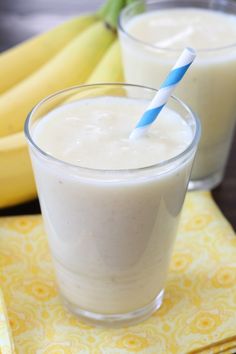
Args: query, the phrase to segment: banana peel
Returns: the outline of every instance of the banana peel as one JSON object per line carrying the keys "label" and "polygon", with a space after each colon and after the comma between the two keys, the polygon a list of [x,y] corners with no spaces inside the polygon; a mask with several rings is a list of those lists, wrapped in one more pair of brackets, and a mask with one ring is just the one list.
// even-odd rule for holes
{"label": "banana peel", "polygon": [[34,198],[37,194],[31,164],[25,138],[23,132],[20,133],[1,138],[0,141],[0,164],[1,168],[0,179],[0,208],[11,206]]}
{"label": "banana peel", "polygon": [[[121,62],[121,56],[120,45],[117,39],[109,48],[105,53],[103,57],[87,80],[86,84],[104,83],[108,83],[123,82],[123,72]],[[81,90],[78,94],[71,94],[63,103],[68,103],[73,102],[80,99],[84,99],[93,97],[97,97],[99,95],[121,95],[123,89],[119,86],[115,87],[114,85],[101,87],[99,85],[96,90],[92,90],[90,91],[87,87],[85,91]]]}
{"label": "banana peel", "polygon": [[[13,127],[13,131],[9,127],[2,133],[0,129],[0,164],[1,168],[0,175],[0,208],[4,208],[34,199],[37,195],[37,193],[26,140],[23,131],[17,131],[22,129],[23,117],[18,127]],[[123,81],[122,66],[120,56],[120,49],[117,40],[107,51],[108,44],[100,50],[99,55],[93,65],[90,63],[90,68],[83,77],[81,83],[86,81],[89,83]],[[33,76],[43,67],[49,65],[47,60],[45,64],[24,79],[24,80],[18,84],[20,88],[23,81],[23,87],[26,81]],[[24,95],[20,96],[22,100],[28,99],[27,95],[30,95],[33,89],[37,91],[37,84],[31,86],[31,90],[24,91]],[[96,16],[107,23],[106,18],[109,11],[110,4],[106,10],[104,16],[97,13]],[[83,58],[82,67],[87,64],[87,57],[91,58],[92,52],[87,51],[86,58]],[[16,88],[18,85],[14,85],[13,92],[16,89],[15,94],[21,94],[20,90]],[[48,83],[50,87],[50,70],[47,70],[45,76],[49,76]],[[110,43],[114,42],[115,34],[110,34]],[[46,93],[42,90],[43,97],[50,93],[51,91]],[[11,106],[13,100],[8,100],[8,106]],[[51,88],[53,92],[61,88],[60,87],[56,88]],[[108,23],[108,28],[113,28],[113,25]],[[53,55],[55,56],[48,61],[54,60],[57,55]],[[58,54],[59,55],[64,51],[64,47]],[[68,82],[67,85],[70,86],[74,83]],[[123,4],[123,0],[116,0]],[[86,47],[86,40],[84,40],[84,47]],[[77,65],[80,66],[80,60],[78,60]],[[14,117],[18,121],[18,114]],[[68,43],[69,46],[75,39]],[[107,0],[111,4],[113,0]],[[66,61],[64,61],[63,65],[67,65]],[[114,23],[115,17],[112,18]],[[86,29],[81,35],[88,30]],[[25,51],[23,47],[22,53]],[[63,60],[66,60],[65,55]],[[11,92],[11,89],[6,92]],[[0,98],[6,94],[4,93]],[[32,108],[30,107],[27,112]],[[5,117],[9,116],[4,114]],[[13,125],[15,124],[13,119]],[[39,98],[37,102],[41,99]]]}
{"label": "banana peel", "polygon": [[24,79],[35,71],[49,60],[68,44],[71,40],[80,34],[84,30],[97,21],[97,16],[93,15],[85,15],[74,18],[56,27],[49,31],[28,40],[23,43],[12,48],[0,54],[0,95]]}
{"label": "banana peel", "polygon": [[120,44],[118,40],[118,38],[106,52],[103,57],[90,76],[87,81],[87,83],[106,82],[123,82],[124,80],[122,67],[121,62],[121,53]]}
{"label": "banana peel", "polygon": [[[37,195],[35,183],[26,140],[23,131],[0,138],[0,164],[1,168],[0,179],[0,208],[4,208],[34,199]],[[123,78],[120,49],[117,39],[106,52],[101,60],[88,79],[87,83],[112,82],[122,82]],[[113,87],[113,94],[117,94]]]}
{"label": "banana peel", "polygon": [[27,115],[34,105],[35,105],[46,96],[70,86],[78,85],[86,81],[93,69],[98,63],[107,49],[115,39],[115,34],[111,30],[107,29],[103,22],[99,22],[94,24],[73,40],[58,54],[55,56],[37,71],[15,86],[0,96],[0,136],[4,136],[16,133],[23,129],[24,122]]}

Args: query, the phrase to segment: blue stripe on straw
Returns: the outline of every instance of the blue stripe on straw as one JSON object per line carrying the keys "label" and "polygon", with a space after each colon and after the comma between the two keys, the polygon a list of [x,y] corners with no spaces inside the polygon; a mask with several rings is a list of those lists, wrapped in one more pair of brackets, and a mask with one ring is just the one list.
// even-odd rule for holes
{"label": "blue stripe on straw", "polygon": [[[167,101],[175,87],[181,80],[188,69],[192,63],[196,56],[195,50],[189,48],[185,48],[175,65],[161,86],[159,90],[153,99],[149,107],[153,107],[146,110],[133,131],[130,135],[131,140],[134,137],[140,136],[140,133],[144,134],[146,131],[146,129],[140,129],[138,134],[135,134],[135,130],[138,128],[148,128],[155,120],[165,105]],[[188,63],[186,64],[179,67],[180,63]]]}
{"label": "blue stripe on straw", "polygon": [[175,69],[170,72],[166,79],[162,84],[160,87],[161,88],[168,87],[166,86],[171,86],[176,84],[180,81],[187,70],[192,63],[192,62],[186,65]]}
{"label": "blue stripe on straw", "polygon": [[163,105],[156,108],[151,109],[145,112],[142,117],[138,123],[136,127],[137,128],[143,127],[152,123],[156,118],[156,117],[160,112],[164,106],[166,104],[163,104]]}

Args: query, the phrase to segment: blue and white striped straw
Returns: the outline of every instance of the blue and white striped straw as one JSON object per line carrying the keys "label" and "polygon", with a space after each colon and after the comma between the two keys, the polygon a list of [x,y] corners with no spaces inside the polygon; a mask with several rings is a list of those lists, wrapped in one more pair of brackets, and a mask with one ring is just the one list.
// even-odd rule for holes
{"label": "blue and white striped straw", "polygon": [[191,48],[185,48],[176,63],[163,83],[140,120],[130,135],[130,139],[134,139],[144,135],[146,133],[150,126],[155,120],[167,102],[173,91],[178,84],[179,83],[194,60],[196,56],[195,50]]}

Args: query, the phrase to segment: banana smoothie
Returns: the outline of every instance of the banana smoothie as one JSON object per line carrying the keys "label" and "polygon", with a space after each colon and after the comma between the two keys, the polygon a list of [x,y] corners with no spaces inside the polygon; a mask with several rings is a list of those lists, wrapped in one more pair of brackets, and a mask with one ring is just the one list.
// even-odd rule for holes
{"label": "banana smoothie", "polygon": [[[178,4],[172,0],[161,1],[147,2],[146,9],[140,7],[142,2],[136,3],[124,10],[120,22],[120,36],[126,81],[130,83],[142,84],[158,88],[174,63],[182,49],[187,46],[195,48],[197,52],[197,57],[191,69],[187,74],[183,82],[175,89],[176,96],[183,100],[199,115],[202,125],[202,135],[192,174],[193,186],[205,188],[212,187],[220,183],[232,140],[235,122],[236,111],[236,4],[229,2],[229,7],[232,4],[232,14],[221,11],[228,11],[226,0],[225,6],[214,10],[203,8],[208,6],[208,1],[197,0],[193,5],[197,8],[191,7],[191,0],[188,4],[181,0]],[[209,2],[213,9],[217,2],[213,0]]]}
{"label": "banana smoothie", "polygon": [[[161,305],[166,278],[180,213],[185,194],[198,139],[198,135],[195,118],[190,118],[190,114],[168,108],[164,108],[157,121],[147,135],[134,141],[129,139],[130,133],[145,110],[149,101],[134,98],[105,96],[81,100],[63,105],[49,112],[33,124],[31,130],[32,140],[41,153],[31,146],[31,154],[43,216],[57,276],[60,292],[67,306],[75,313],[86,318],[96,318],[113,321],[122,319],[122,315],[128,314],[129,322],[134,317],[144,317],[151,313]],[[141,311],[132,316],[137,309]],[[175,101],[174,106],[181,104]]]}

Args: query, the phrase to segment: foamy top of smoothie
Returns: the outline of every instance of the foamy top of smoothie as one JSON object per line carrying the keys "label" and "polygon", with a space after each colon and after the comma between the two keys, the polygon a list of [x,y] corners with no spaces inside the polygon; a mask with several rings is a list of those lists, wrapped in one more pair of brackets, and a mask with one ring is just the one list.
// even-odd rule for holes
{"label": "foamy top of smoothie", "polygon": [[126,26],[126,31],[131,35],[139,40],[158,47],[164,48],[181,49],[186,46],[191,46],[198,50],[209,49],[214,49],[228,46],[236,44],[236,15],[227,14],[212,10],[193,8],[180,8],[176,9],[172,9],[163,9],[138,15],[131,19]]}
{"label": "foamy top of smoothie", "polygon": [[145,110],[147,106],[147,101],[126,98],[100,97],[102,98],[86,99],[77,102],[64,105],[54,110],[46,115],[33,126],[32,134],[35,142],[42,150],[56,158],[69,163],[82,167],[113,170],[124,169],[130,169],[150,166],[171,158],[181,153],[191,142],[193,136],[191,129],[178,113],[165,107],[152,127],[147,135],[134,141],[129,139],[130,133]]}

